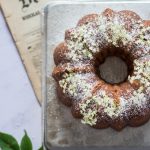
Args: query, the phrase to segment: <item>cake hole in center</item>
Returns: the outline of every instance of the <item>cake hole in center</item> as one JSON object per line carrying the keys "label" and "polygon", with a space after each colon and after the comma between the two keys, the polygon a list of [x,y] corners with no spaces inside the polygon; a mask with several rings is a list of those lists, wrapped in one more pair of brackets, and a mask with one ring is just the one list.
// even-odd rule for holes
{"label": "cake hole in center", "polygon": [[123,82],[127,79],[128,75],[128,68],[126,62],[119,57],[115,56],[109,56],[105,59],[104,63],[103,63],[99,66],[99,70],[100,76],[102,79],[108,83],[113,84],[118,84]]}

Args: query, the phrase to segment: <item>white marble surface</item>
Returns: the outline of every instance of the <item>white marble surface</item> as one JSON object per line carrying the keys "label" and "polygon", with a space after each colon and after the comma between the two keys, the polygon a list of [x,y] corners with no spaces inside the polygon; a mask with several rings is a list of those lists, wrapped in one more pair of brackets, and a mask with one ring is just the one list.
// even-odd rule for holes
{"label": "white marble surface", "polygon": [[33,142],[34,150],[37,150],[41,144],[41,109],[37,101],[26,73],[19,56],[16,48],[9,32],[3,18],[1,12],[0,15],[0,131],[9,133],[15,136],[18,140],[20,143],[21,137],[22,137],[24,133],[24,129],[26,129]]}

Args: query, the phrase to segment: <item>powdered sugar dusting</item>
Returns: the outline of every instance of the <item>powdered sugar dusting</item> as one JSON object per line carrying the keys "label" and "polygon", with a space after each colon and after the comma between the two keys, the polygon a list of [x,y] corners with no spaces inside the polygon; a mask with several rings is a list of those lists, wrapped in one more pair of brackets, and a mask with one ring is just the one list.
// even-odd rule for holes
{"label": "powdered sugar dusting", "polygon": [[63,75],[63,79],[59,81],[59,85],[63,88],[63,93],[65,93],[69,95],[69,96],[79,100],[82,99],[86,98],[92,95],[91,94],[91,93],[93,89],[93,86],[98,82],[91,79],[95,76],[93,73],[87,73],[83,75],[82,73],[66,73]]}
{"label": "powdered sugar dusting", "polygon": [[130,83],[133,84],[135,82],[139,82],[140,85],[138,89],[134,91],[132,96],[131,99],[133,102],[137,107],[141,107],[142,105],[146,105],[150,99],[150,94],[149,96],[150,90],[150,56],[148,56],[138,59],[137,58],[134,62],[134,73],[131,77],[129,76],[128,78]]}
{"label": "powdered sugar dusting", "polygon": [[135,19],[136,15],[134,16],[127,16],[119,13],[115,13],[111,16],[106,16],[102,14],[99,14],[97,19],[93,21],[70,30],[69,38],[66,39],[67,46],[69,51],[66,55],[69,60],[73,63],[83,65],[77,62],[82,62],[82,60],[92,60],[96,54],[101,52],[104,48],[110,45],[116,47],[125,48],[134,58],[134,70],[133,75],[128,77],[129,83],[132,85],[133,82],[139,80],[140,85],[137,89],[133,89],[127,93],[120,95],[119,100],[119,105],[115,104],[115,99],[107,94],[105,90],[101,89],[99,91],[96,95],[92,95],[93,88],[97,81],[90,81],[94,75],[93,73],[85,73],[75,72],[67,73],[63,74],[63,79],[59,81],[59,84],[62,88],[64,93],[67,94],[74,99],[85,99],[85,102],[81,101],[80,105],[81,113],[83,116],[82,122],[87,124],[92,125],[96,124],[97,118],[97,114],[99,113],[99,109],[102,108],[105,113],[111,118],[115,118],[124,114],[133,106],[139,109],[146,107],[150,99],[150,56],[146,56],[150,54],[150,27],[145,27],[141,19]]}
{"label": "powdered sugar dusting", "polygon": [[[131,18],[130,19],[130,27],[127,26],[125,16],[120,15],[116,13],[113,17],[107,17],[102,15],[98,15],[98,19],[95,19],[95,21],[89,23],[81,26],[77,26],[76,28],[70,30],[70,35],[69,39],[66,40],[68,48],[70,52],[66,54],[68,58],[74,61],[82,60],[87,59],[92,59],[93,55],[91,54],[99,53],[104,47],[105,46],[110,45],[110,44],[115,46],[116,47],[128,47],[128,51],[134,52],[133,53],[133,55],[139,55],[137,56],[141,55],[132,50],[136,49],[142,46],[143,52],[142,51],[143,54],[147,53],[147,46],[143,40],[142,41],[143,36],[145,37],[143,34],[145,30],[149,30],[149,27],[144,27],[143,22],[140,20],[135,20]],[[131,44],[131,47],[127,46]],[[148,40],[147,43],[149,43]]]}
{"label": "powdered sugar dusting", "polygon": [[117,116],[117,105],[114,101],[112,97],[108,96],[104,90],[100,90],[97,94],[87,99],[87,100],[80,103],[81,115],[82,113],[83,117],[82,123],[83,123],[91,125],[95,125],[97,121],[97,117],[98,113],[102,110],[110,117],[115,116]]}

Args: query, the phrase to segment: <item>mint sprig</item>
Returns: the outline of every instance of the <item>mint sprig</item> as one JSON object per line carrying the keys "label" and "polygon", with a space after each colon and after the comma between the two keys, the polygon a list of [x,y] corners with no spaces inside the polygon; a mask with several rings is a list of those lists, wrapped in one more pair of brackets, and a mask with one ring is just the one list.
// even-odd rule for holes
{"label": "mint sprig", "polygon": [[[23,137],[22,136],[21,144],[19,145],[16,139],[11,135],[6,133],[0,132],[0,150],[33,150],[33,148],[31,140],[26,131],[25,132],[25,133]],[[42,146],[37,150],[43,150],[43,146]]]}

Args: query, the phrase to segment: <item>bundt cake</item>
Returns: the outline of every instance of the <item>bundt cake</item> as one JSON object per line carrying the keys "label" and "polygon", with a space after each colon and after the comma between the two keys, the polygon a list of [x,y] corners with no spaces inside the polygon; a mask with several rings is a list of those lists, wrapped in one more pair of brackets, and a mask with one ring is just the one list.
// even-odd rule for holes
{"label": "bundt cake", "polygon": [[[134,12],[127,10],[117,12],[110,9],[107,9],[100,14],[90,14],[82,18],[78,23],[76,27],[66,31],[65,36],[65,41],[57,46],[54,52],[54,61],[56,65],[52,74],[57,84],[57,93],[60,100],[67,106],[71,106],[72,114],[75,118],[80,118],[82,123],[87,124],[95,128],[99,128],[99,129],[111,127],[119,131],[128,125],[134,127],[142,125],[148,121],[150,117],[150,21],[144,21]],[[128,67],[128,77],[121,83],[111,84],[101,78],[98,72],[99,65],[103,63],[107,56],[116,56],[125,61]]]}

